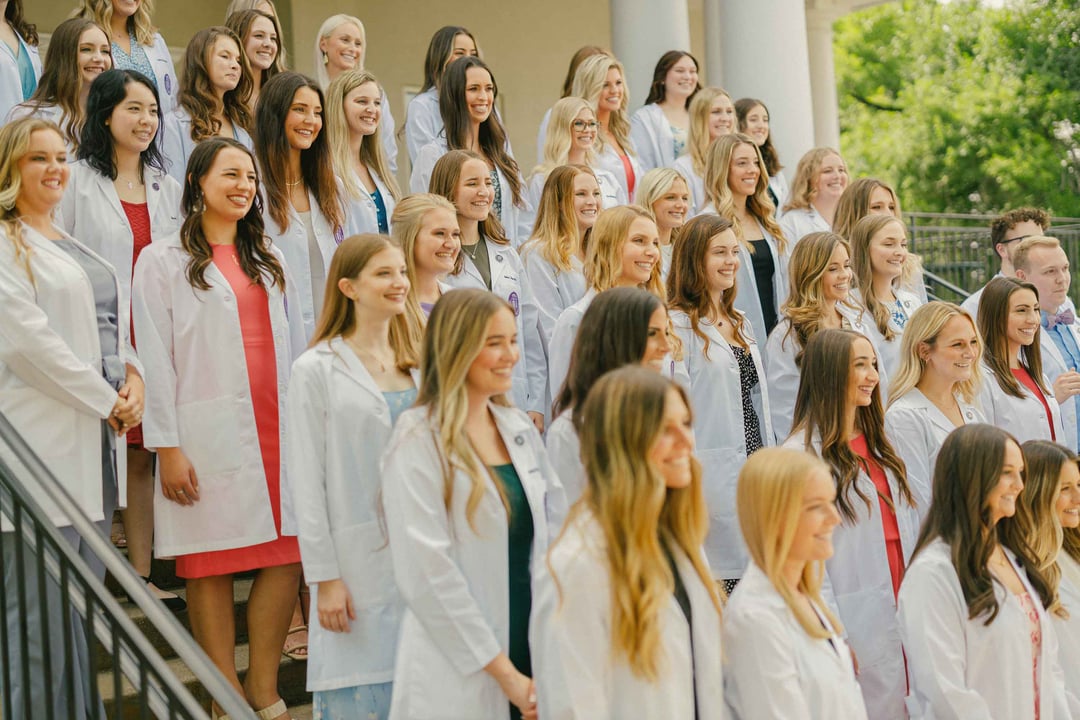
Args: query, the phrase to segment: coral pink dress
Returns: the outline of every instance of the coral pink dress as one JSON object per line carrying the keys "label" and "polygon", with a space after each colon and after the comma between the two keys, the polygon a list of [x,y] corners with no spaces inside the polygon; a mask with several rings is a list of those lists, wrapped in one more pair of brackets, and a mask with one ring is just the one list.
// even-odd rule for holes
{"label": "coral pink dress", "polygon": [[[266,290],[252,282],[240,267],[235,245],[212,245],[214,264],[227,280],[236,297],[255,418],[269,495],[278,538],[268,542],[240,548],[189,554],[177,557],[176,574],[187,579],[229,574],[265,567],[296,563],[301,560],[296,536],[281,536],[281,503],[280,490],[281,457],[276,355]],[[237,508],[238,513],[244,512],[244,508]]]}

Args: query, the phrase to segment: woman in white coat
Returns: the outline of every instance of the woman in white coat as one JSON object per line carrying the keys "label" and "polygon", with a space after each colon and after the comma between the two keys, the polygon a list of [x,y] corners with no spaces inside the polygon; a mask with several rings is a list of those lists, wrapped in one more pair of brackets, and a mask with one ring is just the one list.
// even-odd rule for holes
{"label": "woman in white coat", "polygon": [[268,79],[285,70],[281,46],[283,35],[276,15],[270,6],[266,12],[252,8],[237,11],[228,15],[225,24],[236,36],[240,41],[251,72],[251,90],[247,103],[250,114],[254,116],[257,100],[262,87]]}
{"label": "woman in white coat", "polygon": [[414,341],[418,347],[421,342],[426,319],[444,292],[450,289],[444,280],[447,274],[460,268],[464,261],[461,255],[461,235],[455,206],[442,196],[426,193],[406,195],[397,206],[392,219],[393,237],[404,253],[410,285],[406,312]]}
{"label": "woman in white coat", "polygon": [[651,213],[657,225],[661,252],[662,279],[666,282],[669,276],[672,264],[673,240],[689,218],[691,196],[687,180],[678,171],[668,167],[652,169],[641,178],[636,189],[635,204]]}
{"label": "woman in white coat", "polygon": [[749,559],[740,535],[734,511],[737,477],[742,464],[758,449],[775,444],[770,424],[769,394],[763,361],[745,316],[734,308],[737,269],[741,261],[740,246],[729,221],[716,215],[705,215],[692,219],[676,238],[671,276],[667,288],[674,329],[682,344],[683,360],[689,377],[688,392],[704,411],[695,416],[695,439],[703,469],[703,488],[711,522],[704,548],[716,578],[724,582],[726,592],[733,590]]}
{"label": "woman in white coat", "polygon": [[721,136],[735,132],[735,109],[731,97],[722,88],[706,87],[696,93],[689,106],[690,121],[688,139],[683,153],[670,166],[679,172],[688,182],[690,191],[690,216],[696,215],[706,203],[704,176],[708,148],[712,141]]}
{"label": "woman in white coat", "polygon": [[803,375],[796,404],[793,433],[783,446],[813,453],[828,464],[836,484],[838,509],[843,521],[833,533],[834,555],[826,564],[827,597],[846,629],[847,638],[859,663],[859,682],[870,718],[903,718],[906,689],[905,663],[896,618],[896,594],[918,533],[919,519],[903,463],[885,435],[875,350],[868,339],[852,330],[820,330],[807,343],[802,362]]}
{"label": "woman in white coat", "polygon": [[412,192],[428,192],[434,163],[451,149],[471,149],[482,155],[488,166],[494,188],[493,211],[515,248],[531,234],[531,227],[527,227],[529,215],[524,182],[517,162],[514,158],[506,131],[494,108],[498,95],[498,88],[491,70],[477,57],[465,56],[451,63],[444,72],[439,85],[439,107],[444,127],[443,134],[420,149],[412,169],[410,188]]}
{"label": "woman in white coat", "polygon": [[[130,308],[132,275],[139,255],[153,240],[168,237],[180,229],[181,187],[163,172],[163,159],[155,141],[159,128],[157,91],[146,77],[132,71],[114,69],[104,72],[92,86],[77,161],[71,165],[71,179],[59,209],[63,228],[102,256],[115,268],[120,286],[120,302]],[[123,525],[114,529],[114,539],[124,538],[132,567],[150,585],[150,590],[174,610],[182,610],[187,604],[174,594],[159,590],[150,582],[152,549],[154,481],[152,475],[152,455],[142,447],[142,429],[140,425],[128,434],[127,507],[122,511]]]}
{"label": "woman in white coat", "polygon": [[[109,263],[54,224],[51,215],[63,196],[69,173],[64,138],[54,123],[28,117],[0,128],[0,241],[0,410],[79,506],[106,536],[114,504],[125,502],[125,433],[140,422],[143,409],[142,371],[128,344],[128,304],[120,300],[120,287]],[[15,638],[24,632],[29,644],[23,657],[20,642],[9,643],[11,668],[27,667],[28,675],[12,672],[10,703],[14,718],[28,718],[23,709],[32,707],[36,718],[50,706],[55,717],[81,719],[93,716],[87,677],[93,683],[84,622],[74,610],[64,616],[59,589],[49,576],[39,577],[37,559],[16,537],[7,516],[2,525],[3,582],[6,589],[4,609],[7,637]],[[60,510],[44,497],[38,498],[47,516],[103,580],[104,569]],[[52,657],[51,675],[45,674],[44,657]],[[46,597],[38,597],[39,579],[46,586]],[[63,636],[69,633],[71,644],[66,649]],[[71,690],[75,706],[66,704]],[[49,637],[49,648],[41,647],[44,638]]]}
{"label": "woman in white coat", "polygon": [[536,717],[536,692],[532,679],[528,626],[532,598],[531,579],[543,557],[563,507],[562,491],[545,454],[539,432],[523,412],[507,406],[505,395],[511,390],[511,368],[518,359],[515,318],[508,303],[483,289],[450,290],[434,307],[425,335],[421,357],[422,380],[416,406],[400,417],[383,460],[383,497],[395,578],[406,605],[397,653],[391,718],[459,719]]}
{"label": "woman in white coat", "polygon": [[723,630],[725,697],[737,720],[777,720],[784,718],[868,720],[866,709],[855,675],[852,655],[842,636],[844,629],[821,595],[825,562],[833,556],[832,534],[841,520],[835,506],[836,490],[827,465],[807,453],[775,447],[755,454],[739,472],[737,503],[739,524],[752,560],[726,606]]}
{"label": "woman in white coat", "polygon": [[986,422],[976,403],[983,378],[981,370],[982,344],[972,318],[957,305],[934,300],[915,311],[905,328],[899,366],[890,384],[890,395],[885,417],[886,432],[890,441],[905,464],[910,485],[922,518],[929,508],[934,465],[942,443],[953,430],[966,424]]}
{"label": "woman in white coat", "polygon": [[160,114],[165,117],[177,106],[179,83],[168,45],[152,23],[153,3],[146,0],[131,2],[124,0],[79,0],[78,16],[94,20],[107,30],[111,41],[113,62],[117,68],[137,71],[151,79],[158,91],[160,103]]}
{"label": "woman in white coat", "polygon": [[607,372],[626,365],[642,365],[660,372],[671,349],[668,313],[660,299],[653,294],[640,288],[613,288],[599,293],[584,313],[577,339],[574,344],[567,377],[554,401],[553,414],[557,417],[550,425],[545,436],[546,446],[553,465],[562,484],[569,504],[573,504],[583,494],[586,484],[585,470],[581,458],[578,430],[582,421],[582,410],[588,393],[597,380]]}
{"label": "woman in white coat", "polygon": [[1017,524],[1039,564],[1039,568],[1056,593],[1056,602],[1046,609],[1052,620],[1059,642],[1059,663],[1064,674],[1065,690],[1073,717],[1080,715],[1080,588],[1077,562],[1075,556],[1077,531],[1080,526],[1080,469],[1077,456],[1065,446],[1046,441],[1035,440],[1024,443],[1021,448],[1024,461],[1024,488],[1018,499],[1016,518]]}
{"label": "woman in white coat", "polygon": [[[592,45],[587,45],[578,49],[571,58],[563,84],[560,99],[577,96],[573,91],[576,74],[583,61],[593,55],[610,54],[608,50]],[[537,158],[543,157],[547,130],[553,108],[548,108],[541,119],[537,134],[536,153]]]}
{"label": "woman in white coat", "polygon": [[2,5],[0,13],[0,37],[3,41],[0,45],[0,117],[6,118],[13,107],[29,99],[34,92],[42,72],[42,67],[38,46],[39,39],[35,25],[27,22],[23,17],[23,0],[6,0]]}
{"label": "woman in white coat", "polygon": [[643,172],[662,167],[670,167],[686,148],[691,121],[689,110],[692,99],[701,88],[698,78],[699,69],[697,60],[685,51],[671,50],[664,53],[657,62],[645,104],[631,116],[631,139]]}
{"label": "woman in white coat", "polygon": [[564,310],[556,321],[548,347],[548,382],[552,398],[557,395],[567,375],[572,350],[583,315],[597,294],[614,287],[638,287],[652,292],[662,300],[665,296],[661,275],[659,240],[656,225],[648,212],[636,206],[627,205],[605,210],[600,215],[589,240],[584,266],[587,290],[581,299]]}
{"label": "woman in white coat", "polygon": [[621,62],[604,52],[585,58],[575,73],[571,95],[585,99],[594,108],[599,128],[596,167],[609,173],[616,179],[624,196],[628,198],[634,197],[637,181],[645,171],[637,159],[630,133],[630,122],[628,116],[629,94],[624,83],[625,73]]}
{"label": "woman in white coat", "polygon": [[799,161],[788,199],[784,206],[780,223],[784,233],[790,242],[797,245],[803,237],[814,232],[831,231],[837,205],[848,183],[847,166],[837,151],[825,146],[809,150]]}
{"label": "woman in white coat", "polygon": [[480,154],[466,150],[453,150],[440,158],[433,169],[430,186],[431,193],[447,198],[455,206],[461,237],[461,263],[443,279],[446,284],[455,288],[471,287],[489,290],[506,301],[514,311],[518,330],[518,344],[521,349],[521,358],[514,368],[514,379],[511,395],[514,405],[526,412],[543,433],[547,391],[547,367],[545,350],[541,338],[537,307],[521,261],[492,211],[494,193],[487,165]]}
{"label": "woman in white coat", "polygon": [[890,376],[895,374],[901,358],[901,341],[906,324],[912,314],[923,302],[915,294],[899,287],[908,256],[906,229],[901,221],[885,215],[867,216],[856,223],[848,238],[850,248],[854,287],[851,292],[853,301],[865,309],[867,330],[881,356],[885,372]]}
{"label": "woman in white coat", "polygon": [[730,134],[717,138],[709,147],[705,170],[705,205],[698,214],[714,213],[731,221],[748,259],[741,267],[738,282],[743,291],[736,297],[736,308],[747,315],[757,338],[768,338],[779,318],[779,310],[788,296],[788,263],[791,247],[776,221],[760,151],[748,135]]}
{"label": "woman in white coat", "polygon": [[252,87],[251,70],[238,37],[224,25],[201,29],[189,40],[184,57],[184,71],[176,109],[163,116],[161,143],[169,174],[180,183],[184,182],[188,159],[198,141],[217,136],[235,139],[249,149],[254,148],[248,131],[253,125],[248,103]]}
{"label": "woman in white coat", "polygon": [[978,326],[984,343],[984,379],[980,396],[981,409],[988,422],[1009,432],[1021,442],[1036,439],[1064,442],[1065,438],[1059,405],[1043,372],[1040,346],[1041,318],[1037,290],[1034,285],[1015,278],[997,276],[984,287],[979,306]]}
{"label": "woman in white coat", "polygon": [[769,111],[762,101],[748,97],[739,99],[734,102],[737,124],[737,131],[750,137],[758,148],[763,159],[762,170],[767,175],[768,187],[767,193],[772,201],[778,218],[781,214],[780,209],[785,205],[790,189],[786,176],[781,172],[784,167],[781,163],[771,136]]}
{"label": "woman in white coat", "polygon": [[404,129],[407,150],[410,163],[414,163],[421,148],[436,139],[443,132],[443,123],[439,106],[439,84],[446,67],[457,58],[465,56],[479,56],[479,51],[475,38],[466,28],[459,26],[443,26],[433,34],[428,46],[423,69],[424,81],[419,92],[410,102],[407,108]]}
{"label": "woman in white coat", "polygon": [[307,688],[314,693],[315,715],[331,718],[387,718],[402,603],[394,582],[391,558],[379,521],[380,455],[388,443],[395,420],[416,399],[418,350],[410,340],[404,312],[409,284],[401,251],[388,237],[368,234],[348,237],[336,251],[328,274],[327,297],[312,345],[293,365],[287,402],[288,411],[287,462],[298,522],[300,552],[319,622],[311,622]]}
{"label": "woman in white coat", "polygon": [[[135,327],[151,388],[144,425],[144,446],[157,452],[160,493],[155,496],[155,531],[158,556],[177,557],[177,575],[187,578],[187,596],[193,635],[222,674],[267,719],[279,720],[286,712],[277,690],[278,665],[298,587],[300,568],[292,500],[280,452],[286,428],[282,419],[290,366],[306,342],[296,310],[300,303],[279,251],[266,240],[257,203],[258,185],[253,158],[244,146],[229,138],[212,138],[200,143],[191,156],[183,206],[185,221],[179,234],[156,242],[144,251],[136,267],[133,289]],[[234,653],[233,575],[258,570],[247,609],[251,662],[242,687],[238,678]]]}
{"label": "woman in white coat", "polygon": [[375,77],[366,71],[350,70],[342,73],[328,86],[326,100],[325,127],[336,174],[342,186],[346,235],[365,233],[390,234],[390,219],[399,196],[397,183],[387,161],[380,137],[383,131],[381,104],[382,90]]}
{"label": "woman in white coat", "polygon": [[[799,389],[801,363],[807,344],[816,333],[823,329],[850,329],[869,337],[868,320],[862,308],[850,300],[849,289],[852,277],[847,245],[841,237],[833,233],[814,233],[795,246],[790,263],[790,284],[792,291],[781,309],[782,319],[769,336],[766,344],[765,361],[770,389],[772,429],[779,441],[787,438],[791,430],[797,395]],[[881,393],[886,393],[885,372],[879,363],[878,370]]]}
{"label": "woman in white coat", "polygon": [[[974,720],[1059,720],[1071,717],[1066,698],[1055,630],[1045,608],[1053,606],[1053,590],[1026,542],[1009,527],[1016,523],[1017,499],[1022,490],[1024,461],[1019,445],[1007,432],[984,423],[959,427],[942,444],[934,474],[932,503],[900,592],[898,618],[911,683],[907,705],[912,718],[962,718]],[[864,655],[856,649],[863,673]]]}
{"label": "woman in white coat", "polygon": [[606,374],[592,388],[582,410],[581,443],[588,484],[546,557],[545,571],[537,580],[536,603],[530,634],[534,649],[540,717],[548,720],[599,718],[654,718],[718,720],[725,718],[720,638],[721,600],[701,547],[708,525],[702,492],[701,466],[693,456],[692,420],[687,391],[654,372],[640,367],[625,367]]}
{"label": "woman in white coat", "polygon": [[326,272],[336,248],[344,238],[345,219],[335,178],[330,148],[323,126],[324,99],[321,89],[311,79],[297,73],[285,72],[272,77],[263,89],[257,109],[255,151],[264,188],[264,224],[271,241],[283,254],[299,294],[300,310],[306,337],[310,338],[323,301]]}

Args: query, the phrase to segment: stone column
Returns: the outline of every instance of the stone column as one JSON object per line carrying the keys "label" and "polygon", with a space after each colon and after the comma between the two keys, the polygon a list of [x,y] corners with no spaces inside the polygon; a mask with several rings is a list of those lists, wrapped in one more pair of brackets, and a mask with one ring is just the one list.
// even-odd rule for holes
{"label": "stone column", "polygon": [[610,9],[612,32],[612,50],[625,67],[627,77],[625,81],[630,94],[629,108],[631,113],[644,104],[656,62],[665,51],[672,50],[690,50],[689,18],[687,0],[611,0]]}
{"label": "stone column", "polygon": [[833,43],[833,22],[839,17],[839,13],[823,9],[807,9],[807,34],[813,110],[815,143],[819,146],[827,146],[839,149],[840,137],[837,90],[834,66]]}

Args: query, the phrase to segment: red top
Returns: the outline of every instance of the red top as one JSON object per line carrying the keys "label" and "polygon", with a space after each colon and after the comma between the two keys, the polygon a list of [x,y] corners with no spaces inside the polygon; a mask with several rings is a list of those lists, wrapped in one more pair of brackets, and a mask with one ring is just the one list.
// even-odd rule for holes
{"label": "red top", "polygon": [[890,572],[895,599],[899,589],[904,569],[903,553],[896,513],[890,502],[892,497],[886,474],[882,466],[869,455],[865,435],[860,435],[848,442],[850,449],[862,459],[862,465],[876,488],[878,495]]}
{"label": "red top", "polygon": [[[133,234],[132,275],[136,263],[142,250],[151,244],[152,239],[151,222],[147,203],[131,203],[121,200],[121,204]],[[132,346],[135,347],[135,337],[134,328],[132,323],[130,333]]]}
{"label": "red top", "polygon": [[619,156],[624,168],[624,171],[627,179],[628,195],[630,198],[634,198],[634,194],[636,179],[631,158],[626,154],[620,154]]}
{"label": "red top", "polygon": [[1015,378],[1029,390],[1043,404],[1052,439],[1056,441],[1056,435],[1051,411],[1044,393],[1027,370],[1023,367],[1010,369]]}

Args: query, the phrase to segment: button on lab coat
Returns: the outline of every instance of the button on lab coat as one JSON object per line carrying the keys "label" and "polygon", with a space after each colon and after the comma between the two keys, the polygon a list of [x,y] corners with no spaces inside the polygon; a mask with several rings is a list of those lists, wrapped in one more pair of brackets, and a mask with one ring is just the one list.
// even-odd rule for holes
{"label": "button on lab coat", "polygon": [[[16,256],[14,244],[0,228],[0,413],[4,414],[91,520],[102,521],[102,421],[109,416],[117,400],[117,392],[102,376],[102,356],[93,287],[81,265],[52,241],[24,224],[20,226],[21,237],[28,247],[22,258]],[[143,372],[127,341],[129,324],[127,303],[119,302],[119,358]],[[117,437],[115,457],[120,506],[126,503],[126,436]],[[54,525],[67,526],[71,522],[47,497],[30,489]],[[22,262],[27,254],[34,280],[32,284]],[[80,247],[107,265],[106,261],[79,243]],[[5,532],[13,529],[5,516],[2,527]],[[57,228],[65,238],[79,242]]]}
{"label": "button on lab coat", "polygon": [[811,720],[867,720],[867,713],[856,677],[849,648],[821,612],[816,614],[832,637],[828,639],[810,637],[762,569],[751,561],[725,607],[723,630],[725,697],[737,720],[778,720],[792,718]]}
{"label": "button on lab coat", "polygon": [[1061,418],[1060,407],[1053,395],[1051,385],[1044,376],[1044,385],[1051,390],[1045,395],[1046,403],[1049,408],[1054,429],[1054,435],[1052,439],[1044,405],[1026,386],[1020,383],[1024,398],[1019,398],[1006,394],[1001,388],[996,377],[988,366],[984,366],[982,386],[979,397],[979,404],[987,423],[995,425],[1013,435],[1021,444],[1029,440],[1052,440],[1067,445],[1067,440]]}
{"label": "button on lab coat", "polygon": [[685,586],[691,608],[692,626],[688,622],[672,593],[659,609],[660,676],[652,683],[633,673],[624,657],[613,652],[610,578],[603,534],[597,520],[587,511],[578,516],[553,548],[536,579],[530,637],[539,711],[542,720],[619,720],[637,718],[672,720],[723,720],[727,715],[724,704],[720,617],[689,559],[677,547],[672,550],[676,568]]}
{"label": "button on lab coat", "polygon": [[[852,505],[858,517],[855,524],[845,521],[835,528],[833,536],[834,555],[826,564],[826,585],[832,589],[825,597],[835,608],[859,663],[859,681],[870,718],[902,718],[906,683],[904,660],[896,614],[896,609],[879,500],[876,487],[865,471],[860,470],[855,484],[870,501],[869,506],[852,493]],[[892,503],[896,510],[903,558],[906,565],[914,548],[919,530],[919,518],[915,508],[908,504],[900,494],[896,476],[886,469]],[[784,447],[807,451],[802,432],[784,442]],[[820,457],[821,440],[815,436],[810,443],[809,451]]]}
{"label": "button on lab coat", "polygon": [[159,94],[159,116],[166,116],[179,106],[179,81],[168,45],[160,33],[155,33],[153,39],[153,46],[141,46],[153,69],[155,83]]}
{"label": "button on lab coat", "polygon": [[[415,407],[401,414],[383,459],[383,496],[394,571],[398,587],[406,603],[395,666],[391,719],[420,718],[431,720],[472,720],[502,717],[508,713],[508,701],[495,679],[482,669],[509,647],[508,555],[507,516],[493,479],[488,479],[470,527],[465,511],[472,480],[461,470],[452,470],[452,506],[446,510],[444,485],[445,457],[438,444],[438,427],[428,416],[428,407]],[[534,527],[531,561],[532,571],[543,564],[549,542],[564,511],[562,491],[547,460],[538,431],[521,411],[489,404],[499,433],[517,472],[529,504]]]}
{"label": "button on lab coat", "polygon": [[[236,298],[223,274],[211,261],[204,274],[210,290],[194,290],[185,277],[190,256],[181,248],[178,234],[156,241],[140,254],[133,283],[133,305],[136,333],[146,369],[147,391],[144,419],[144,445],[149,449],[179,447],[191,463],[198,478],[200,500],[191,506],[182,506],[164,498],[158,484],[155,494],[155,546],[160,557],[250,546],[277,538],[257,431]],[[265,279],[276,361],[279,408],[284,409],[289,372],[293,360],[306,345],[296,310],[299,306],[294,283],[287,272],[285,294]],[[295,522],[284,462],[276,480],[281,486],[282,535],[296,535]],[[282,413],[278,437],[284,448],[287,424]]]}
{"label": "button on lab coat", "polygon": [[[1017,597],[996,581],[992,584],[999,604],[998,616],[988,626],[984,615],[971,620],[948,545],[939,538],[923,548],[908,568],[899,595],[899,623],[906,653],[911,682],[908,707],[912,720],[1033,720],[1035,704],[1030,620]],[[1004,551],[1034,602],[1043,638],[1039,662],[1040,720],[1060,720],[1071,717],[1067,706],[1054,627],[1024,572],[1008,549]],[[864,658],[858,653],[861,671]]]}
{"label": "button on lab coat", "polygon": [[310,653],[307,665],[307,690],[320,691],[391,681],[403,602],[394,583],[391,554],[379,521],[380,455],[391,437],[391,414],[381,390],[351,348],[339,336],[305,351],[293,365],[287,402],[289,430],[285,455],[297,514],[299,541],[305,577],[311,585],[312,603],[317,608],[319,583],[341,578],[350,592],[357,616],[346,633],[329,632],[316,620],[310,623]]}
{"label": "button on lab coat", "polygon": [[[699,329],[709,340],[708,357],[704,354],[705,342],[692,330],[689,316],[681,310],[671,310],[671,323],[683,346],[683,359],[689,378],[687,390],[695,405],[694,428],[696,455],[702,464],[704,497],[709,510],[710,526],[704,548],[711,567],[717,578],[740,578],[749,558],[740,530],[736,510],[736,491],[738,474],[747,457],[739,365],[732,348],[712,323],[699,321]],[[774,445],[774,439],[769,421],[769,395],[765,370],[757,345],[750,336],[748,343],[758,376],[758,384],[750,391],[764,446]],[[751,332],[747,326],[745,336]]]}

